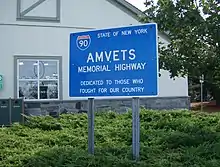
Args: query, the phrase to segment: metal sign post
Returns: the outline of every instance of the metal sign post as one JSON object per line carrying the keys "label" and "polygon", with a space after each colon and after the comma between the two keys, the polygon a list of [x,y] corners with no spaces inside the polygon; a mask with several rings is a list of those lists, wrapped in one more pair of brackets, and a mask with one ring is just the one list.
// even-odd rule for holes
{"label": "metal sign post", "polygon": [[133,98],[132,99],[132,147],[133,159],[137,160],[139,159],[140,145],[140,126],[139,111],[140,109],[139,98],[135,98],[137,97]]}
{"label": "metal sign post", "polygon": [[93,98],[89,98],[88,101],[88,150],[89,154],[94,154],[94,100]]}
{"label": "metal sign post", "polygon": [[201,98],[201,111],[203,111],[203,86],[204,80],[204,76],[203,74],[200,78],[200,82],[201,86],[200,85],[201,89],[200,92],[201,96],[200,94]]}

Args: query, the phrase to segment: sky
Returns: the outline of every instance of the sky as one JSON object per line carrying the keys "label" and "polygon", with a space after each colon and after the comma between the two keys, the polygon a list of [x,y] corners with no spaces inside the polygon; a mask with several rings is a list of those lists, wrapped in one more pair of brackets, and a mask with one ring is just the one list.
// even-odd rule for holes
{"label": "sky", "polygon": [[[142,11],[144,11],[146,8],[144,4],[145,1],[146,3],[146,0],[125,0],[135,6]],[[157,0],[154,0],[154,2],[157,2]],[[202,16],[204,16],[203,13]],[[219,1],[220,3],[220,0]]]}
{"label": "sky", "polygon": [[135,6],[139,9],[143,11],[145,10],[145,7],[144,2],[147,0],[125,0]]}

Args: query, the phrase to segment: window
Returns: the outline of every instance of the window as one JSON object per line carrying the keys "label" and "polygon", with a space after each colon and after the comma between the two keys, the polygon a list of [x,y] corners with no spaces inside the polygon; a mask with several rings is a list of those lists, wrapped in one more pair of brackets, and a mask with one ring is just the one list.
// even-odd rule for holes
{"label": "window", "polygon": [[28,0],[17,0],[17,20],[26,21],[38,21],[60,22],[60,0],[36,0],[32,1]]}
{"label": "window", "polygon": [[58,100],[59,98],[59,93],[60,95],[59,89],[60,85],[59,84],[59,60],[36,59],[17,59],[17,93],[16,93],[19,98],[23,97],[24,99],[31,100]]}

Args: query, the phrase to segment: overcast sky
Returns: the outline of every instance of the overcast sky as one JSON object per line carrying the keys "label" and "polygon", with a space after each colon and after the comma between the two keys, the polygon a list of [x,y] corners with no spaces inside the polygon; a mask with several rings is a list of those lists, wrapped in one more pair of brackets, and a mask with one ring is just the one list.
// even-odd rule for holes
{"label": "overcast sky", "polygon": [[127,1],[141,10],[144,11],[145,9],[144,2],[147,0],[127,0]]}

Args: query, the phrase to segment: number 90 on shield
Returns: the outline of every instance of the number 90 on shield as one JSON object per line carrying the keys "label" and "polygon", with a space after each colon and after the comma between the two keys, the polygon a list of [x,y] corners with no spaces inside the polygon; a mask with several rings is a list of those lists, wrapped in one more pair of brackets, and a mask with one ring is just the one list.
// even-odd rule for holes
{"label": "number 90 on shield", "polygon": [[76,40],[76,44],[78,48],[78,49],[82,50],[86,50],[90,45],[91,41],[91,39],[89,35],[81,35],[83,36],[78,36]]}

